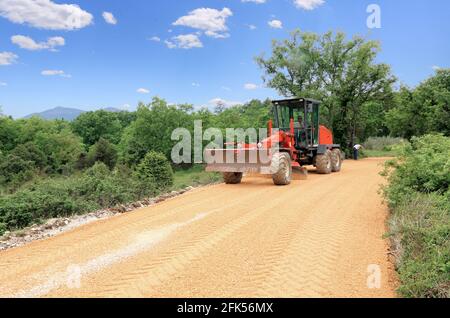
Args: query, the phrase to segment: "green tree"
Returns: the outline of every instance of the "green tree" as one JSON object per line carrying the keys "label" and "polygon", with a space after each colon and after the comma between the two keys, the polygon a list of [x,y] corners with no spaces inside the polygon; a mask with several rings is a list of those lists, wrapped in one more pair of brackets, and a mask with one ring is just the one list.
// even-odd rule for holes
{"label": "green tree", "polygon": [[139,164],[136,170],[138,180],[139,179],[144,183],[153,184],[157,189],[161,191],[169,189],[173,184],[173,171],[171,166],[169,162],[165,156],[161,153],[150,151]]}
{"label": "green tree", "polygon": [[7,152],[13,149],[18,145],[21,134],[21,128],[17,121],[14,121],[11,117],[0,116],[0,152]]}
{"label": "green tree", "polygon": [[28,143],[18,145],[11,153],[12,155],[22,159],[22,160],[30,162],[34,165],[33,166],[41,170],[45,168],[47,163],[47,158],[45,153],[41,150],[32,142],[26,142]]}
{"label": "green tree", "polygon": [[137,118],[125,131],[119,148],[122,160],[130,165],[134,165],[139,163],[149,151],[156,151],[162,153],[169,158],[171,154],[172,147],[177,143],[171,140],[172,132],[177,128],[186,128],[193,131],[193,123],[192,106],[186,105],[169,105],[163,100],[155,97],[149,105],[140,104],[137,111]]}
{"label": "green tree", "polygon": [[436,71],[435,75],[423,82],[417,87],[414,90],[403,86],[396,95],[395,101],[395,107],[388,112],[386,116],[387,125],[393,135],[403,137],[409,139],[414,136],[420,136],[429,133],[442,133],[446,135],[450,135],[450,69],[442,69]]}
{"label": "green tree", "polygon": [[0,185],[11,187],[14,189],[19,186],[24,182],[32,179],[34,174],[34,166],[33,162],[25,160],[15,155],[10,154],[4,158],[0,164],[0,169],[1,173],[0,178]]}
{"label": "green tree", "polygon": [[99,111],[87,112],[80,115],[77,119],[72,122],[72,128],[74,132],[82,138],[85,145],[89,147],[95,144],[101,138],[106,139],[113,143],[117,144],[120,140],[124,127],[117,113],[100,110]]}
{"label": "green tree", "polygon": [[114,145],[113,145],[107,140],[101,137],[90,149],[88,156],[88,161],[92,166],[97,162],[102,162],[111,169],[113,169],[117,161],[117,151]]}
{"label": "green tree", "polygon": [[378,43],[374,41],[367,41],[359,36],[347,41],[344,33],[338,33],[328,32],[322,35],[295,30],[292,34],[292,38],[281,42],[274,41],[272,56],[266,59],[263,55],[257,58],[257,62],[265,72],[264,79],[269,87],[275,88],[282,95],[287,96],[310,97],[323,101],[323,122],[331,128],[335,135],[335,139],[345,147],[351,147],[356,140],[358,130],[364,130],[365,124],[362,120],[363,107],[367,102],[376,101],[383,103],[389,102],[393,96],[391,87],[396,79],[391,75],[389,66],[385,64],[377,64],[375,61],[380,48]]}
{"label": "green tree", "polygon": [[39,149],[47,155],[47,172],[51,173],[68,174],[72,173],[84,149],[83,145],[79,137],[74,135],[70,130],[66,129],[60,132],[40,132],[35,136],[35,140],[34,142]]}
{"label": "green tree", "polygon": [[43,133],[47,133],[56,134],[60,132],[69,128],[69,123],[65,121],[61,120],[45,120],[39,117],[34,117],[27,119],[21,119],[16,121],[20,128],[20,134],[19,143],[21,144],[29,142],[34,142],[39,134]]}

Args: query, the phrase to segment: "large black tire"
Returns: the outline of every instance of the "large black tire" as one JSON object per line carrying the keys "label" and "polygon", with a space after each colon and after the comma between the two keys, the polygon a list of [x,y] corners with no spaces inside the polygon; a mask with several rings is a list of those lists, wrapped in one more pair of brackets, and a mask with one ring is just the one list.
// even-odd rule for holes
{"label": "large black tire", "polygon": [[225,172],[224,174],[223,172],[223,178],[226,184],[240,184],[242,180],[243,174],[243,173]]}
{"label": "large black tire", "polygon": [[275,153],[272,158],[271,168],[272,174],[272,178],[275,185],[283,186],[291,184],[292,176],[292,169],[291,160],[289,154],[285,153]]}
{"label": "large black tire", "polygon": [[342,154],[340,150],[341,149],[333,149],[331,152],[332,171],[333,172],[339,172],[341,171],[342,163]]}
{"label": "large black tire", "polygon": [[317,171],[320,174],[330,174],[332,171],[332,159],[331,152],[329,149],[325,154],[319,155],[316,156],[316,161],[315,159]]}

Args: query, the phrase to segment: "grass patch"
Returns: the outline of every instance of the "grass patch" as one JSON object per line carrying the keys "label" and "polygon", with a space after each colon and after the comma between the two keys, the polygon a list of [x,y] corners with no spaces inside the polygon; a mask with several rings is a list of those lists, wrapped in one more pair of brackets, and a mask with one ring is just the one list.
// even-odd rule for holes
{"label": "grass patch", "polygon": [[388,137],[372,137],[368,138],[364,144],[365,149],[370,150],[379,150],[388,151],[393,147],[397,145],[402,144],[406,142],[406,140],[399,138],[390,137],[386,136]]}
{"label": "grass patch", "polygon": [[196,186],[209,184],[221,181],[223,176],[219,173],[211,172],[206,172],[204,165],[195,165],[191,168],[187,169],[175,169],[174,174],[174,181],[173,190],[177,190],[191,186]]}
{"label": "grass patch", "polygon": [[439,195],[415,194],[403,198],[399,205],[392,209],[392,215],[389,222],[391,242],[396,256],[396,266],[402,283],[398,291],[403,296],[417,298],[450,298],[450,229],[449,206]]}
{"label": "grass patch", "polygon": [[362,150],[361,153],[362,158],[373,158],[380,157],[378,158],[389,157],[395,157],[399,155],[401,153],[397,150],[369,150],[365,149],[367,150]]}
{"label": "grass patch", "polygon": [[404,139],[400,138],[386,137],[371,137],[364,143],[364,147],[360,153],[362,158],[379,157],[395,157],[401,155],[401,149],[403,145],[407,143]]}

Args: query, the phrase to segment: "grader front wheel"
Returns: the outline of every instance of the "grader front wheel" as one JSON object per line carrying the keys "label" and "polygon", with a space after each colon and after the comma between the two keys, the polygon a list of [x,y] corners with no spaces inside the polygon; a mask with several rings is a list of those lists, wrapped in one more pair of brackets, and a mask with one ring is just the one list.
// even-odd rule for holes
{"label": "grader front wheel", "polygon": [[225,173],[223,173],[223,178],[226,184],[240,184],[242,180],[243,174],[244,173],[238,173],[230,172],[232,173],[227,172]]}
{"label": "grader front wheel", "polygon": [[332,168],[332,172],[339,172],[341,171],[342,163],[342,154],[340,149],[333,149],[331,152],[331,158]]}

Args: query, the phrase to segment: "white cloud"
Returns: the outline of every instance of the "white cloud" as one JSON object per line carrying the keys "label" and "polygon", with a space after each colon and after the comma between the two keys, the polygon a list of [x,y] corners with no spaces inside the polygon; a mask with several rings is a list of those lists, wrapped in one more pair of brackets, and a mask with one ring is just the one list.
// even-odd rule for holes
{"label": "white cloud", "polygon": [[230,34],[228,33],[219,33],[212,31],[206,31],[205,34],[206,35],[213,38],[220,39],[224,39],[230,37]]}
{"label": "white cloud", "polygon": [[242,105],[244,103],[237,101],[230,101],[220,98],[215,98],[211,100],[210,99],[209,104],[215,106],[219,106],[230,107],[238,105]]}
{"label": "white cloud", "polygon": [[178,20],[173,23],[173,25],[178,26],[185,26],[204,31],[207,36],[217,38],[224,38],[229,37],[228,28],[226,24],[227,18],[233,15],[232,11],[228,8],[224,8],[220,11],[215,9],[207,8],[200,8],[192,11],[187,15],[179,18]]}
{"label": "white cloud", "polygon": [[46,42],[41,42],[37,43],[31,38],[27,36],[19,35],[15,35],[11,37],[12,43],[18,45],[20,48],[30,50],[42,50],[47,49],[51,51],[56,51],[56,46],[65,46],[65,39],[62,37],[54,37],[48,38]]}
{"label": "white cloud", "polygon": [[121,109],[127,110],[131,108],[131,105],[129,104],[125,104],[121,106]]}
{"label": "white cloud", "polygon": [[231,88],[230,88],[226,86],[222,86],[221,88],[222,90],[231,91]]}
{"label": "white cloud", "polygon": [[251,24],[247,26],[249,27],[248,28],[251,30],[256,30],[257,28],[255,25]]}
{"label": "white cloud", "polygon": [[265,0],[241,0],[241,2],[245,3],[250,2],[258,4],[263,4],[267,1]]}
{"label": "white cloud", "polygon": [[255,90],[259,88],[259,86],[255,84],[251,83],[248,83],[244,85],[244,88],[247,90]]}
{"label": "white cloud", "polygon": [[0,65],[10,65],[16,62],[16,61],[18,57],[16,54],[9,52],[0,52]]}
{"label": "white cloud", "polygon": [[107,22],[109,24],[115,25],[117,24],[117,20],[111,12],[103,12],[103,14],[102,15],[106,23]]}
{"label": "white cloud", "polygon": [[137,92],[141,94],[149,94],[150,92],[148,89],[144,88],[141,88],[137,89]]}
{"label": "white cloud", "polygon": [[298,8],[306,10],[312,10],[320,6],[326,2],[323,0],[294,0],[294,5]]}
{"label": "white cloud", "polygon": [[199,38],[196,34],[186,34],[184,35],[179,35],[171,38],[171,40],[166,40],[165,42],[168,48],[172,49],[177,48],[184,49],[201,48],[204,46],[203,45]]}
{"label": "white cloud", "polygon": [[435,65],[431,67],[433,68],[432,69],[436,71],[441,69],[441,67],[436,65]]}
{"label": "white cloud", "polygon": [[41,73],[41,75],[46,76],[59,76],[67,78],[71,78],[71,76],[70,74],[66,74],[63,70],[43,70]]}
{"label": "white cloud", "polygon": [[83,10],[77,5],[73,4],[57,4],[49,0],[0,0],[0,16],[2,16],[14,23],[22,24],[26,24],[34,27],[53,30],[73,30],[83,28],[91,24],[93,20],[93,16],[90,13]]}
{"label": "white cloud", "polygon": [[4,82],[0,82],[0,86],[7,86],[7,83]]}
{"label": "white cloud", "polygon": [[166,46],[170,49],[174,49],[178,47],[177,46],[174,42],[167,40],[165,42]]}
{"label": "white cloud", "polygon": [[268,22],[268,25],[273,28],[279,29],[283,28],[282,22],[279,20],[272,20]]}
{"label": "white cloud", "polygon": [[158,37],[156,36],[152,36],[154,37],[149,38],[150,41],[159,42],[162,40]]}
{"label": "white cloud", "polygon": [[196,87],[200,87],[200,84],[195,82],[194,83],[193,81],[192,86]]}

